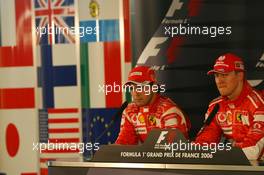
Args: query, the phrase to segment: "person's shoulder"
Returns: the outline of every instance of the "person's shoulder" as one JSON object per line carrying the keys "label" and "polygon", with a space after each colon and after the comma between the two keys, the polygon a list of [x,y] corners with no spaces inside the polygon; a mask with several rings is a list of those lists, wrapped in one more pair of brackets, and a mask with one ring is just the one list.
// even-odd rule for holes
{"label": "person's shoulder", "polygon": [[223,100],[224,102],[224,98],[221,96],[218,97],[210,101],[212,102],[209,103],[209,107],[215,106],[216,104],[220,104]]}
{"label": "person's shoulder", "polygon": [[264,97],[262,93],[262,92],[259,91],[255,89],[251,89],[253,90],[248,94],[246,98],[247,98],[248,103],[256,108],[263,107],[264,105]]}
{"label": "person's shoulder", "polygon": [[171,99],[169,97],[161,96],[159,105],[158,106],[158,110],[162,111],[163,112],[163,116],[167,116],[166,115],[174,113],[180,116],[185,118],[187,116],[179,106]]}
{"label": "person's shoulder", "polygon": [[260,90],[260,92],[262,95],[263,98],[264,96],[264,89],[262,90]]}
{"label": "person's shoulder", "polygon": [[138,107],[135,103],[131,102],[132,103],[129,103],[125,110],[125,113],[129,115],[129,114],[133,113],[137,113],[138,111]]}
{"label": "person's shoulder", "polygon": [[160,110],[165,111],[169,110],[172,111],[180,111],[177,113],[182,113],[182,109],[171,99],[169,97],[161,96],[160,99],[159,104],[157,108]]}
{"label": "person's shoulder", "polygon": [[176,106],[175,102],[173,101],[171,101],[173,100],[168,97],[162,96],[160,96],[159,100],[159,104],[165,106]]}

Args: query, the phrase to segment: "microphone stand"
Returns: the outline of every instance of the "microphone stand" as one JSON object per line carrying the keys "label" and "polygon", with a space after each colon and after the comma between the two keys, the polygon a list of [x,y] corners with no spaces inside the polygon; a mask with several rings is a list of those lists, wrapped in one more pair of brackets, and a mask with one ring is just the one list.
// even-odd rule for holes
{"label": "microphone stand", "polygon": [[[128,103],[126,100],[121,106],[119,109],[112,118],[111,121],[105,129],[99,136],[95,138],[94,142],[91,143],[97,143],[97,141],[99,141],[104,135],[112,126],[115,122],[117,120],[118,116],[122,115],[123,112],[126,107],[127,107]],[[89,161],[92,160],[92,159],[94,155],[94,152],[92,148],[90,151],[90,155],[89,157],[85,157],[85,159]]]}

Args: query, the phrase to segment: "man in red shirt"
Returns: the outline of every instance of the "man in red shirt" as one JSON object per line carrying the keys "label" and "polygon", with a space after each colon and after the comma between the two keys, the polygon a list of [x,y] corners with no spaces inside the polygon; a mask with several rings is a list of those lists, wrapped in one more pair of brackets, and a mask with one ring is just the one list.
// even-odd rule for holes
{"label": "man in red shirt", "polygon": [[202,128],[195,141],[197,143],[218,143],[222,135],[223,135],[236,147],[242,148],[248,159],[253,160],[263,158],[264,142],[264,99],[260,92],[252,88],[248,83],[245,77],[244,63],[239,57],[233,54],[228,53],[221,56],[215,62],[213,70],[209,71],[208,74],[213,74],[219,92],[221,96],[213,100],[209,105],[209,107],[205,117],[207,119],[211,112],[214,110],[215,106],[219,106],[219,109],[215,115],[211,123]]}
{"label": "man in red shirt", "polygon": [[116,141],[116,144],[133,144],[133,145],[144,142],[146,138],[149,131],[154,128],[159,128],[163,129],[168,128],[178,128],[188,138],[188,132],[186,119],[184,114],[180,108],[170,99],[159,94],[157,82],[154,70],[146,66],[139,66],[132,69],[128,76],[128,80],[126,85],[130,85],[131,95],[133,101],[127,107],[124,111],[122,115],[121,126],[119,135]]}

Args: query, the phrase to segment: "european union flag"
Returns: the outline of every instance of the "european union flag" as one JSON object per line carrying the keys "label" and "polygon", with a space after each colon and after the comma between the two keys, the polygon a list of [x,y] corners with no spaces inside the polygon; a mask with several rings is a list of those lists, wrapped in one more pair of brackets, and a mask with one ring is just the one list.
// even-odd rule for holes
{"label": "european union flag", "polygon": [[[114,143],[117,137],[120,130],[120,126],[121,116],[115,116],[118,110],[117,108],[91,108],[89,109],[83,109],[83,142],[86,143],[90,143],[88,142],[94,143],[98,143],[101,145]],[[86,156],[92,153],[86,150],[85,149],[84,155]],[[106,131],[104,134],[102,132]],[[112,122],[112,125],[109,124]]]}

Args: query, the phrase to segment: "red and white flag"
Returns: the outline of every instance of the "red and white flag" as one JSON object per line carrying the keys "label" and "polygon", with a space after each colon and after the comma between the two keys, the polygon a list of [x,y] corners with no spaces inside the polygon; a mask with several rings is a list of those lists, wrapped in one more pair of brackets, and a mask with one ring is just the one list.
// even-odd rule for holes
{"label": "red and white flag", "polygon": [[39,166],[38,161],[38,152],[33,151],[33,143],[38,141],[38,125],[35,96],[36,78],[36,70],[34,67],[33,62],[32,35],[31,0],[8,0],[10,1],[1,0],[0,6],[1,18],[1,36],[0,59],[0,131],[0,171],[7,174],[18,175],[33,175],[38,173]]}

